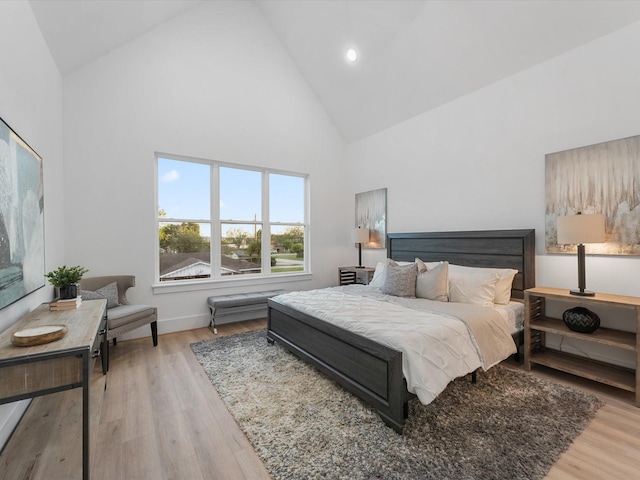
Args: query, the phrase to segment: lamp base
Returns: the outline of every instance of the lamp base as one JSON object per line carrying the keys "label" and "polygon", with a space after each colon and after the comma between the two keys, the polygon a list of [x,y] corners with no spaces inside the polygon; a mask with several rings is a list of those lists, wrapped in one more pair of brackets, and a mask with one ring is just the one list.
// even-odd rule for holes
{"label": "lamp base", "polygon": [[595,296],[595,292],[594,291],[584,290],[580,290],[572,289],[571,291],[570,289],[570,294],[580,296]]}

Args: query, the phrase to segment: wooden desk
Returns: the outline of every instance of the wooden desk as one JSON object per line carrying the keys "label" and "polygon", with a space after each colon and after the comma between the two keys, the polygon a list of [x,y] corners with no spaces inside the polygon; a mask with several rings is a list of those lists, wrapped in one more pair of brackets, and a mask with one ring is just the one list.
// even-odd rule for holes
{"label": "wooden desk", "polygon": [[[103,374],[108,370],[108,353],[106,313],[106,300],[91,300],[82,302],[79,308],[65,311],[49,311],[49,304],[43,304],[21,319],[15,324],[0,334],[0,404],[7,403],[79,387],[83,387],[83,479],[88,480],[90,471],[89,428],[89,394],[90,374],[97,356],[102,355]],[[68,331],[62,339],[47,344],[28,347],[16,347],[11,342],[11,335],[21,329],[51,324],[67,325]]]}

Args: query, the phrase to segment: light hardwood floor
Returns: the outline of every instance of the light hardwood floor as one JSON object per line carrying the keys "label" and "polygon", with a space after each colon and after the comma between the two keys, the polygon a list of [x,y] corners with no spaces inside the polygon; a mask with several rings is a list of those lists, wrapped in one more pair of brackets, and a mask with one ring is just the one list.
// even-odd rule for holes
{"label": "light hardwood floor", "polygon": [[[220,399],[190,349],[190,343],[215,337],[207,328],[160,336],[158,347],[154,348],[150,338],[119,342],[111,351],[111,368],[105,380],[97,366],[93,377],[91,397],[92,480],[175,479],[269,479],[269,475]],[[597,394],[607,402],[590,425],[574,442],[548,474],[548,479],[640,479],[640,408],[634,407],[631,394],[557,372],[536,367],[535,374]],[[0,456],[0,479],[81,479],[81,389],[76,389],[35,399]],[[265,326],[264,320],[219,325],[219,337]],[[509,360],[512,368],[522,368]]]}

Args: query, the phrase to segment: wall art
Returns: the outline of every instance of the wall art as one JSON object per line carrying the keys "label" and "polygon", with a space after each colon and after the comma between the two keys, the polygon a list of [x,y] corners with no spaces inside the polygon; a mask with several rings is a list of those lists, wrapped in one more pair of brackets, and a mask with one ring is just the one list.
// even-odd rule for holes
{"label": "wall art", "polygon": [[379,189],[355,194],[355,227],[369,228],[369,242],[361,244],[363,248],[370,248],[375,249],[382,248],[386,248],[386,188]]}
{"label": "wall art", "polygon": [[545,240],[547,253],[572,253],[576,251],[576,245],[557,245],[556,217],[565,215],[602,213],[605,217],[605,232],[606,244],[585,244],[586,252],[592,254],[623,255],[640,255],[640,135],[545,155],[546,195]]}
{"label": "wall art", "polygon": [[45,285],[44,240],[44,206],[42,158],[8,126],[4,121],[0,118],[0,310]]}

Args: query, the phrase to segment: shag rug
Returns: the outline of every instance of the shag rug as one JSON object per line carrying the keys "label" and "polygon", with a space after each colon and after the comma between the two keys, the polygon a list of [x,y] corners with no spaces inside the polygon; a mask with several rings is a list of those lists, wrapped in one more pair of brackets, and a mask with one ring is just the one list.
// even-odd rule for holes
{"label": "shag rug", "polygon": [[225,403],[274,479],[510,479],[542,479],[571,442],[589,423],[602,403],[597,397],[538,378],[531,374],[498,365],[487,372],[478,373],[478,384],[471,384],[469,376],[453,381],[435,401],[425,406],[416,399],[410,401],[410,412],[402,436],[387,427],[371,408],[337,384],[278,345],[268,345],[265,330],[260,330],[191,344],[192,349]]}

